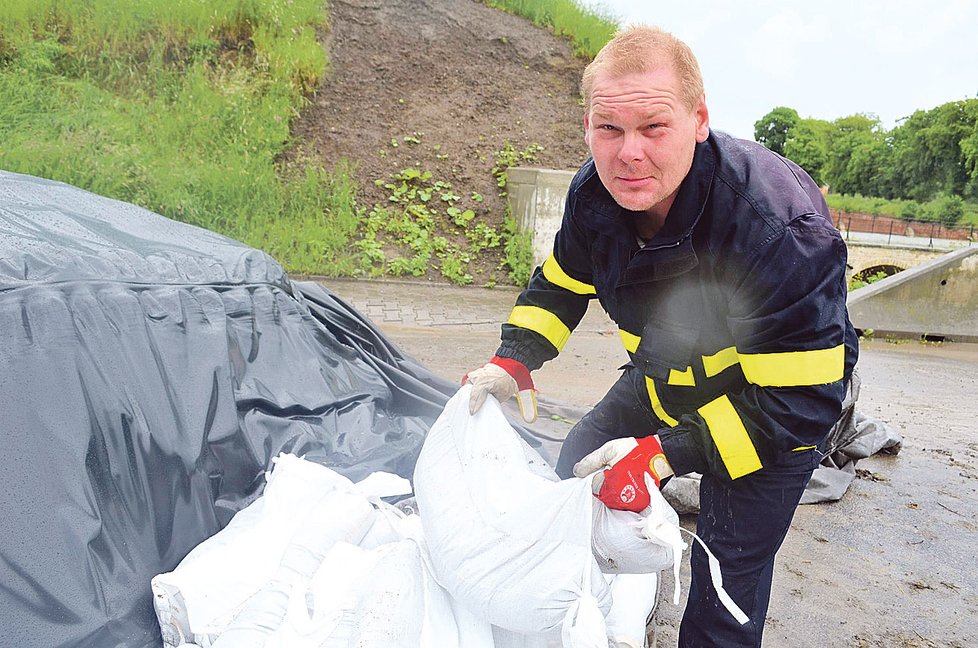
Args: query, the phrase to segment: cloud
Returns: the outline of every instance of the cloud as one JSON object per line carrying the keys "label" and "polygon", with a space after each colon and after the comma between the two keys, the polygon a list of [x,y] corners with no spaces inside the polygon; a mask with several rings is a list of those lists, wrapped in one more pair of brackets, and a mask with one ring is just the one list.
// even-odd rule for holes
{"label": "cloud", "polygon": [[787,82],[796,80],[801,73],[811,72],[810,67],[806,70],[805,61],[810,60],[809,51],[827,40],[829,22],[825,16],[813,13],[803,14],[792,7],[777,10],[765,18],[753,32],[742,34],[741,38],[744,45],[745,63],[762,75],[769,77],[776,81]]}

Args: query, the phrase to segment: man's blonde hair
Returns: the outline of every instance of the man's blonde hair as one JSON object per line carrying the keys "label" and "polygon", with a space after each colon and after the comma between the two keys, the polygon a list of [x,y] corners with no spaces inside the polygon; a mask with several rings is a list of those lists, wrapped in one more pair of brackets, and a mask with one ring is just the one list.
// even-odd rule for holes
{"label": "man's blonde hair", "polygon": [[586,110],[590,110],[594,81],[598,74],[606,73],[615,78],[637,73],[644,73],[671,66],[679,78],[683,102],[692,111],[704,93],[702,77],[696,58],[688,46],[670,33],[656,27],[644,25],[634,25],[619,31],[599,52],[592,62],[585,68],[582,79],[582,94]]}

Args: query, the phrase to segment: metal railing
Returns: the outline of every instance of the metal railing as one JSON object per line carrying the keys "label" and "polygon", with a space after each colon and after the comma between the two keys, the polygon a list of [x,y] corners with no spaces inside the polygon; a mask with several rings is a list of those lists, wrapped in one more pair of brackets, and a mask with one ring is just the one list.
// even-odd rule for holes
{"label": "metal railing", "polygon": [[899,240],[914,239],[921,241],[926,238],[930,247],[934,247],[934,241],[955,241],[970,246],[976,242],[976,225],[947,227],[939,222],[913,219],[904,219],[888,216],[844,212],[837,210],[831,210],[833,224],[849,238],[850,233],[862,233],[886,235],[886,245],[893,245],[895,236]]}

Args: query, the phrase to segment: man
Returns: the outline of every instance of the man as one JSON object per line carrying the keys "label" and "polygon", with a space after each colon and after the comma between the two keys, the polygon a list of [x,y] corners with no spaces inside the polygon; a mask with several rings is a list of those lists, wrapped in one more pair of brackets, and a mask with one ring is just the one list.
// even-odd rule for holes
{"label": "man", "polygon": [[816,185],[798,166],[760,146],[711,131],[700,71],[690,48],[667,33],[652,27],[630,27],[617,35],[584,71],[585,135],[592,157],[573,178],[552,255],[536,270],[502,330],[502,343],[491,362],[467,376],[474,387],[470,407],[475,411],[490,393],[502,400],[519,391],[525,419],[535,416],[530,371],[556,356],[594,297],[617,324],[631,361],[603,400],[568,433],[556,467],[561,476],[597,474],[598,497],[610,507],[639,510],[648,502],[647,482],[658,486],[669,475],[702,472],[698,533],[721,561],[724,587],[751,619],[742,626],[717,602],[704,552],[695,546],[691,555],[692,581],[680,632],[680,646],[760,646],[776,556],[803,490],[820,459],[821,443],[839,415],[846,385],[857,357],[857,341],[845,309],[845,247]]}

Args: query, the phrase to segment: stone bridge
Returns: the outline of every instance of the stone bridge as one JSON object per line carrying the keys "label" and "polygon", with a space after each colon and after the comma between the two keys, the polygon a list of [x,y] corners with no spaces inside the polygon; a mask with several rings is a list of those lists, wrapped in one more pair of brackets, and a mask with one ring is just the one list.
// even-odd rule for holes
{"label": "stone bridge", "polygon": [[851,240],[847,242],[848,252],[848,259],[847,278],[857,275],[868,276],[881,271],[888,276],[900,271],[919,265],[931,259],[946,254],[949,250],[929,247],[896,247],[878,244],[866,243]]}

